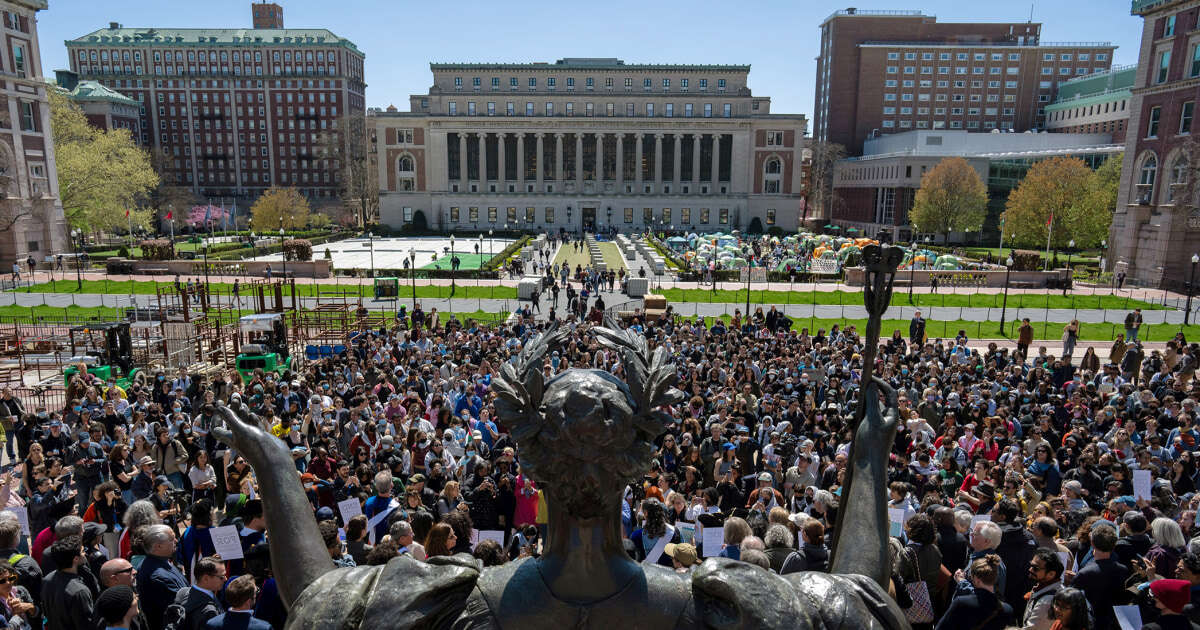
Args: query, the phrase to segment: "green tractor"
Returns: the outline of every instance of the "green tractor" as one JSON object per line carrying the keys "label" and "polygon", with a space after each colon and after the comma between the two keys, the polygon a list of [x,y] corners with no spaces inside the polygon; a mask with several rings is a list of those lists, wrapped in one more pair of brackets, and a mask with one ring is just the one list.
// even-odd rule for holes
{"label": "green tractor", "polygon": [[64,384],[69,385],[73,376],[79,373],[81,366],[86,366],[87,372],[104,381],[114,378],[119,388],[126,389],[133,383],[145,384],[146,376],[143,370],[133,367],[131,334],[129,322],[107,322],[74,327],[69,330],[72,357],[68,366],[64,371]]}
{"label": "green tractor", "polygon": [[267,313],[242,316],[239,321],[239,335],[244,335],[240,353],[236,356],[236,368],[245,384],[252,380],[255,369],[260,369],[265,373],[275,373],[281,375],[293,367],[293,359],[290,355],[286,327],[281,313]]}

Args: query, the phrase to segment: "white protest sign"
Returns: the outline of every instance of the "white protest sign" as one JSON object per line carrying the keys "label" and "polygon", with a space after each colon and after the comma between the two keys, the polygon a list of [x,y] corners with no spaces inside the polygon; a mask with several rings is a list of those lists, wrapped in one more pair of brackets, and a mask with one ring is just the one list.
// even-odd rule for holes
{"label": "white protest sign", "polygon": [[972,516],[971,521],[971,530],[974,530],[975,525],[980,522],[990,522],[991,520],[990,514],[980,514]]}
{"label": "white protest sign", "polygon": [[1149,500],[1152,498],[1151,490],[1152,486],[1152,475],[1150,470],[1133,470],[1133,486],[1134,496],[1137,501],[1142,499]]}
{"label": "white protest sign", "polygon": [[337,503],[338,509],[342,517],[343,523],[348,523],[353,517],[362,515],[362,511],[361,506],[357,498],[350,498]]}
{"label": "white protest sign", "polygon": [[680,534],[681,542],[690,544],[694,544],[696,525],[692,523],[680,521],[676,523],[676,527]]}
{"label": "white protest sign", "polygon": [[1125,606],[1113,606],[1113,610],[1118,621],[1119,625],[1122,630],[1138,630],[1143,627],[1142,621],[1139,608],[1135,605],[1127,605]]}
{"label": "white protest sign", "polygon": [[504,543],[504,532],[501,530],[477,530],[478,533],[476,542],[487,540],[495,540],[503,549]]}
{"label": "white protest sign", "polygon": [[226,561],[236,559],[240,559],[244,557],[240,541],[240,537],[235,525],[220,527],[213,527],[208,529],[215,550],[221,559]]}
{"label": "white protest sign", "polygon": [[720,553],[723,547],[723,527],[715,526],[714,527],[704,528],[702,536],[703,557],[715,557]]}
{"label": "white protest sign", "polygon": [[903,533],[905,510],[901,508],[888,508],[889,532],[889,536],[896,537],[901,537]]}
{"label": "white protest sign", "polygon": [[3,511],[12,512],[18,519],[22,534],[28,536],[30,535],[28,516],[28,511],[26,507],[22,506],[11,506],[3,509]]}

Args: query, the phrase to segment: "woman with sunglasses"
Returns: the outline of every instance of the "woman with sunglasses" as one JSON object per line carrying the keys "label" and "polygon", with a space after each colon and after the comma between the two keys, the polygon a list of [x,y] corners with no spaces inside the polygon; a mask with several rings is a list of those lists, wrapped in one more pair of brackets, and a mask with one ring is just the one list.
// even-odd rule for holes
{"label": "woman with sunglasses", "polygon": [[31,595],[23,586],[18,585],[18,573],[13,567],[6,563],[0,566],[0,610],[3,614],[4,628],[20,630],[31,628],[29,619],[37,619],[40,624],[40,615]]}

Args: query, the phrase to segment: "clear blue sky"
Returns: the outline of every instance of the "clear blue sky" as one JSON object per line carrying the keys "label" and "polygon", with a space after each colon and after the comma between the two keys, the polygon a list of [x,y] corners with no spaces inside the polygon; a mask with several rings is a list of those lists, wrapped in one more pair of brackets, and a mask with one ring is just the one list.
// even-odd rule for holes
{"label": "clear blue sky", "polygon": [[[811,117],[819,24],[833,12],[851,5],[864,9],[918,9],[943,21],[1021,21],[1030,18],[1030,2],[981,3],[945,0],[904,3],[867,0],[778,0],[749,2],[609,0],[604,7],[570,1],[479,2],[475,0],[420,2],[404,0],[276,0],[284,7],[285,27],[324,27],[355,42],[366,55],[367,105],[408,109],[408,95],[425,92],[432,82],[428,62],[551,62],[562,57],[618,57],[629,63],[680,63],[751,64],[750,83],[755,95],[770,95],[775,113],[802,113]],[[215,27],[248,28],[251,24],[249,0],[50,0],[50,9],[40,13],[39,27],[44,73],[68,66],[64,41],[107,26],[113,20],[129,27]],[[1115,64],[1136,63],[1142,20],[1129,15],[1129,0],[1095,0],[1086,4],[1067,0],[1039,0],[1033,7],[1033,20],[1043,23],[1043,41],[1110,41],[1117,45]]]}

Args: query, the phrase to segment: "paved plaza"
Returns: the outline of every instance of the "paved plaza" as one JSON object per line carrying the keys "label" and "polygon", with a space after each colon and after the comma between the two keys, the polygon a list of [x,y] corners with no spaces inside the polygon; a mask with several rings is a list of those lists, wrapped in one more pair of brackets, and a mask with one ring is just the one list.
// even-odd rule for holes
{"label": "paved plaza", "polygon": [[[437,237],[412,237],[390,238],[352,238],[314,246],[313,259],[323,258],[328,249],[336,269],[404,269],[410,253],[415,253],[415,268],[433,268],[438,258],[437,268],[444,268],[439,260],[448,256],[451,244],[449,238]],[[477,269],[495,254],[501,252],[514,240],[484,236],[456,238],[454,251],[462,261],[460,269]],[[282,260],[281,253],[257,257],[252,260],[273,262]],[[481,245],[477,256],[475,246]]]}

